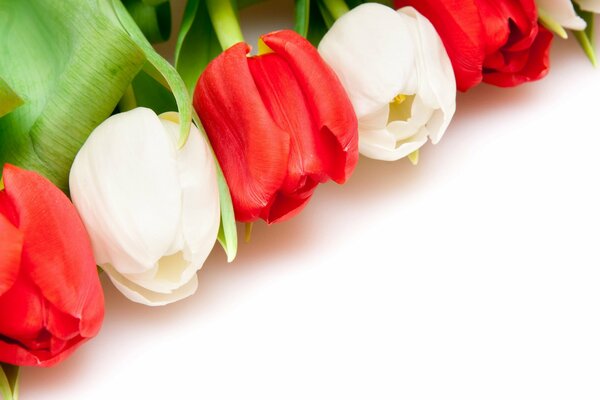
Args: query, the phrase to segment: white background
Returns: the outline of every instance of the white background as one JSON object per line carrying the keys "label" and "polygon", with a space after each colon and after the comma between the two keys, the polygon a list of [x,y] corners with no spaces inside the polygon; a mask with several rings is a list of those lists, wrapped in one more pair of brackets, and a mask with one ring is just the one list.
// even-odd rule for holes
{"label": "white background", "polygon": [[[62,399],[462,399],[600,399],[600,178],[600,70],[593,69],[574,40],[554,42],[551,74],[541,82],[510,89],[482,86],[459,96],[456,116],[440,145],[424,147],[417,168],[405,160],[391,164],[361,158],[353,178],[344,186],[322,185],[304,212],[289,222],[272,226],[256,223],[251,243],[241,243],[237,260],[229,265],[217,246],[199,274],[200,286],[197,295],[165,308],[149,308],[129,302],[106,281],[106,318],[102,332],[59,366],[48,369],[23,369],[21,400]],[[286,2],[274,11],[265,6],[241,14],[248,39],[259,33],[291,25],[292,13]]]}

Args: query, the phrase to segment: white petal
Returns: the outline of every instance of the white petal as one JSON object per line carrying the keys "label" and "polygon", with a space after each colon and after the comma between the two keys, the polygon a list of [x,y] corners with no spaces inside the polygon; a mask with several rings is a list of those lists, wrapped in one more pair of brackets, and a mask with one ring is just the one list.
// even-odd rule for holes
{"label": "white petal", "polygon": [[582,10],[591,11],[595,13],[600,13],[600,0],[575,0],[575,2],[579,4]]}
{"label": "white petal", "polygon": [[372,3],[368,3],[359,6],[339,18],[323,38],[319,45],[319,53],[338,75],[347,92],[359,119],[380,109],[400,93],[409,94],[415,93],[416,85],[414,66],[414,53],[411,34],[400,16],[391,8]]}
{"label": "white petal", "polygon": [[[429,133],[432,142],[437,143],[445,132],[456,110],[456,83],[452,66],[442,41],[432,24],[412,7],[407,7],[397,10],[399,14],[412,20],[412,24],[407,21],[406,25],[410,27],[415,42],[418,77],[418,89],[417,100],[421,101],[431,110],[441,110],[439,112],[424,111],[429,113],[427,117],[428,121],[425,125]],[[432,114],[436,116],[432,121]]]}
{"label": "white petal", "polygon": [[184,283],[176,289],[167,293],[160,293],[149,290],[137,285],[127,277],[120,274],[110,265],[103,265],[102,267],[118,290],[131,300],[139,303],[151,306],[159,306],[168,304],[190,296],[195,293],[198,285],[196,273],[190,279],[190,280]]}
{"label": "white petal", "polygon": [[[183,238],[183,248],[179,249],[183,251],[185,259],[190,261],[197,270],[201,267],[215,243],[220,223],[220,216],[219,195],[214,158],[205,138],[193,124],[186,144],[177,154],[177,162],[180,188],[182,195],[181,231]],[[170,134],[175,145],[179,134],[179,125],[161,117],[162,124]]]}
{"label": "white petal", "polygon": [[399,143],[396,140],[395,135],[386,129],[378,130],[368,130],[362,131],[359,140],[359,149],[360,153],[368,157],[380,160],[389,161],[395,161],[407,156],[421,147],[427,142],[427,137],[428,133],[426,128],[422,128],[419,132],[408,139]]}
{"label": "white petal", "polygon": [[138,108],[127,112],[112,116],[94,130],[76,157],[70,174],[70,187],[72,198],[89,232],[98,264],[111,263],[120,273],[141,273],[151,270],[162,256],[167,253],[179,228],[182,204],[175,153],[175,147],[164,131],[163,125],[154,112],[148,109]]}
{"label": "white petal", "polygon": [[550,16],[555,21],[565,28],[576,30],[585,30],[586,24],[584,20],[577,16],[573,7],[571,0],[536,0],[537,6]]}

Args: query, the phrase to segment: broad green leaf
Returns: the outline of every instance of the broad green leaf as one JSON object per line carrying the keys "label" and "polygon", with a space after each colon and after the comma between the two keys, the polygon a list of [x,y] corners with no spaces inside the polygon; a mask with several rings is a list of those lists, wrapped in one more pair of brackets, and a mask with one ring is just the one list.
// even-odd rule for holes
{"label": "broad green leaf", "polygon": [[91,131],[111,114],[125,90],[144,63],[144,55],[123,29],[114,23],[97,1],[67,0],[30,0],[26,1],[0,0],[0,22],[0,74],[26,103],[0,118],[0,168],[7,162],[43,173],[63,190],[68,192],[68,177],[71,164],[77,152]]}
{"label": "broad green leaf", "polygon": [[303,37],[307,37],[308,33],[309,26],[310,8],[310,0],[295,0],[295,31]]}
{"label": "broad green leaf", "polygon": [[18,400],[18,390],[19,368],[20,367],[3,363],[0,363],[0,398],[4,400]]}
{"label": "broad green leaf", "polygon": [[177,42],[175,53],[175,65],[190,92],[193,93],[197,80],[210,61],[220,54],[222,50],[209,17],[208,11],[203,1],[197,0],[189,0],[185,10]]}
{"label": "broad green leaf", "polygon": [[124,0],[123,3],[138,26],[150,43],[160,43],[166,41],[170,37],[171,31],[171,9],[170,2],[167,0],[152,2],[148,0]]}
{"label": "broad green leaf", "polygon": [[0,78],[0,117],[4,116],[16,108],[23,104],[23,100],[15,93],[5,81]]}
{"label": "broad green leaf", "polygon": [[142,51],[151,67],[143,69],[152,77],[158,78],[153,71],[158,71],[162,77],[159,81],[167,86],[174,96],[176,101],[181,120],[180,131],[179,145],[183,147],[189,133],[192,119],[192,108],[190,96],[183,81],[173,66],[166,60],[159,55],[145,37],[123,4],[118,0],[111,0],[115,12],[122,25]]}

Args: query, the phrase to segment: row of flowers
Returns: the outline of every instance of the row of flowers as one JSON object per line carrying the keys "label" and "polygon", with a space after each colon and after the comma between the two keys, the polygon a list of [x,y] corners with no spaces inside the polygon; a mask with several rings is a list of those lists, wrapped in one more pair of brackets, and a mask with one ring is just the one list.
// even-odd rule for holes
{"label": "row of flowers", "polygon": [[[152,67],[145,71],[173,92],[180,112],[156,113],[157,107],[139,107],[130,85],[119,102],[118,111],[85,134],[86,140],[73,148],[74,160],[65,169],[69,182],[53,169],[22,161],[5,141],[0,152],[3,182],[0,205],[0,362],[18,366],[49,366],[58,363],[99,331],[104,314],[104,301],[96,264],[106,273],[117,289],[131,300],[148,305],[163,305],[188,297],[197,290],[197,273],[219,238],[231,260],[236,256],[235,220],[249,224],[261,219],[269,223],[282,222],[298,214],[307,204],[319,184],[331,180],[341,184],[348,180],[362,155],[387,162],[406,158],[417,165],[421,147],[429,140],[435,144],[443,137],[456,110],[456,90],[466,91],[482,82],[507,87],[540,79],[548,73],[552,31],[565,37],[566,29],[581,31],[576,35],[594,62],[593,53],[589,51],[591,13],[600,11],[600,0],[512,0],[396,0],[393,8],[373,2],[349,9],[343,1],[323,0],[321,11],[330,18],[330,28],[314,46],[306,37],[308,29],[278,31],[261,36],[257,55],[250,55],[251,48],[243,42],[234,8],[225,0],[189,1],[187,13],[196,16],[204,10],[212,20],[213,34],[223,50],[206,65],[182,74],[183,79],[153,53],[116,0],[115,12]],[[0,103],[0,128],[7,137],[12,133],[1,120],[18,114],[26,96],[19,97],[18,81],[0,75],[0,94],[8,100]],[[0,395],[12,396],[15,380],[0,370]],[[26,154],[43,159],[44,141],[29,135],[40,143]],[[181,86],[191,82],[194,95],[187,100]],[[190,39],[182,35],[183,49]],[[178,62],[187,57],[181,51]]]}

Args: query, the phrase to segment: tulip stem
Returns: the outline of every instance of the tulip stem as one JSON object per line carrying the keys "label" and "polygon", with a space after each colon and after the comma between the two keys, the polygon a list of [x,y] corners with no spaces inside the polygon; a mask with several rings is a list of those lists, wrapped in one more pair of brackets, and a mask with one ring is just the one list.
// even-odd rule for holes
{"label": "tulip stem", "polygon": [[219,42],[223,50],[225,50],[237,43],[244,42],[244,39],[236,12],[232,4],[231,0],[206,0],[209,15]]}
{"label": "tulip stem", "polygon": [[349,7],[344,0],[321,0],[322,4],[334,21],[340,18],[341,16],[349,11]]}

